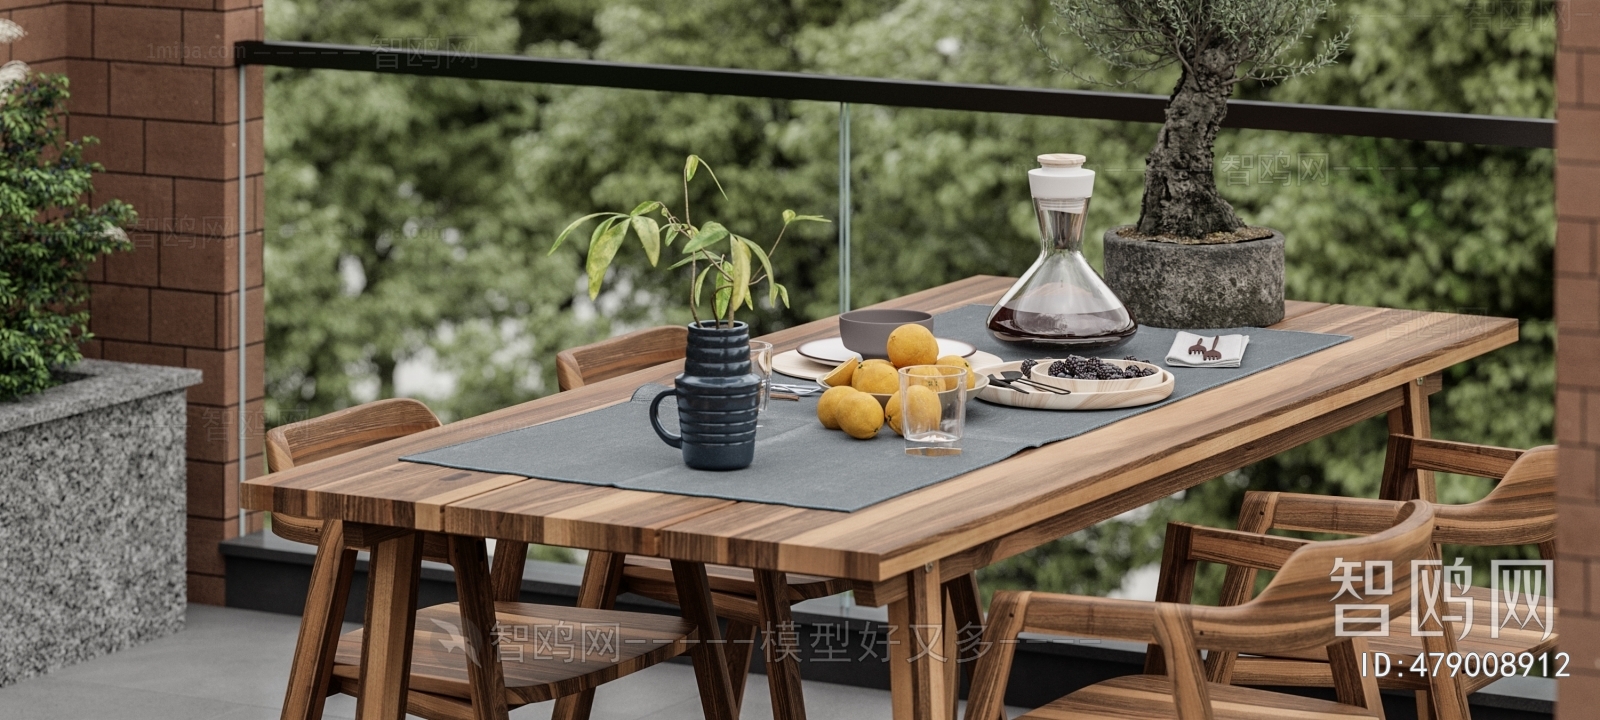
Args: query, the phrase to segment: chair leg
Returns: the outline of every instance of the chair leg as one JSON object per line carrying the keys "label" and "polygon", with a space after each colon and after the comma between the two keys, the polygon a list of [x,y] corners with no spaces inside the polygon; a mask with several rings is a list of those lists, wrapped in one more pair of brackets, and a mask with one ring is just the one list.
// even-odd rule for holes
{"label": "chair leg", "polygon": [[314,565],[281,716],[282,720],[320,720],[331,685],[333,664],[356,561],[356,551],[346,547],[343,521],[333,520],[324,524]]}
{"label": "chair leg", "polygon": [[[612,609],[620,592],[625,554],[591,551],[586,566],[579,592],[577,607],[596,609]],[[591,689],[556,699],[551,720],[589,720],[596,692]]]}
{"label": "chair leg", "polygon": [[1417,720],[1432,720],[1434,716],[1432,701],[1430,694],[1425,690],[1419,690],[1415,692],[1415,701]]}
{"label": "chair leg", "polygon": [[729,667],[730,680],[734,695],[735,708],[741,708],[752,660],[753,651],[759,639],[760,632],[757,626],[748,622],[729,619],[728,623],[725,650]]}
{"label": "chair leg", "polygon": [[485,540],[452,535],[449,539],[449,556],[456,573],[458,601],[461,624],[460,632],[465,645],[469,691],[475,718],[479,720],[509,720],[503,671],[498,650],[492,639],[497,619],[491,587]]}
{"label": "chair leg", "polygon": [[793,628],[788,586],[783,573],[769,570],[754,570],[759,611],[763,621],[766,640],[763,644],[765,661],[775,720],[805,720],[805,710],[798,661],[799,648],[785,646],[777,641]]}

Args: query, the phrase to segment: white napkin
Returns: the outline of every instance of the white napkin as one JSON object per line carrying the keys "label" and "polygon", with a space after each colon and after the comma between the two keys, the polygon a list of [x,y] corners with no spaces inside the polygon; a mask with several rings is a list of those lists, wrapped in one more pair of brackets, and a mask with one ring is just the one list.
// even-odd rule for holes
{"label": "white napkin", "polygon": [[[1239,367],[1250,338],[1246,335],[1203,336],[1181,331],[1176,335],[1173,345],[1166,358],[1168,366],[1187,367],[1208,367],[1231,368]],[[1191,348],[1202,345],[1204,350],[1197,350],[1191,355]]]}

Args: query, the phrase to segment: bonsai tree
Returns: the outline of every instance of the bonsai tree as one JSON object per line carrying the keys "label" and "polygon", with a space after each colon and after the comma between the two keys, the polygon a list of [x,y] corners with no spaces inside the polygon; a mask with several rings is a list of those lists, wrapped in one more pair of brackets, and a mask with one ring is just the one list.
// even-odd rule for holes
{"label": "bonsai tree", "polygon": [[[788,227],[795,222],[830,222],[821,216],[799,215],[790,209],[782,212],[783,225],[768,248],[732,232],[718,222],[708,221],[698,226],[692,223],[688,187],[702,165],[725,199],[726,195],[710,166],[694,155],[689,155],[682,172],[683,216],[680,220],[660,201],[644,201],[627,213],[603,212],[588,215],[571,222],[560,234],[549,251],[553,254],[578,227],[596,218],[604,218],[592,231],[586,266],[591,301],[599,295],[607,269],[631,232],[638,240],[651,265],[658,266],[662,249],[681,239],[680,259],[667,269],[689,268],[689,304],[695,323],[702,323],[702,312],[718,327],[732,327],[735,311],[742,306],[754,308],[754,288],[763,281],[767,282],[769,302],[789,305],[788,289],[775,281],[771,259]],[[706,308],[706,280],[711,279],[710,308]],[[660,223],[651,215],[661,216]]]}
{"label": "bonsai tree", "polygon": [[[1234,87],[1245,79],[1272,82],[1310,73],[1333,62],[1346,46],[1348,30],[1328,40],[1307,58],[1296,59],[1296,50],[1315,24],[1330,12],[1332,0],[1053,0],[1059,25],[1068,29],[1110,66],[1134,72],[1136,77],[1177,63],[1182,74],[1165,110],[1165,122],[1147,159],[1144,194],[1136,233],[1149,239],[1177,242],[1228,242],[1252,238],[1230,204],[1219,195],[1213,172],[1213,144]],[[1053,67],[1078,75],[1052,57]]]}
{"label": "bonsai tree", "polygon": [[[88,331],[87,288],[82,279],[89,264],[101,254],[132,247],[122,228],[134,220],[135,214],[129,205],[114,199],[93,210],[84,201],[92,192],[91,174],[104,168],[82,160],[83,146],[94,138],[69,143],[64,136],[68,82],[64,75],[32,75],[25,64],[13,61],[0,68],[0,401],[44,390],[58,382],[55,372],[82,359],[80,344],[91,337]],[[22,34],[11,21],[0,20],[0,41],[9,42]]]}

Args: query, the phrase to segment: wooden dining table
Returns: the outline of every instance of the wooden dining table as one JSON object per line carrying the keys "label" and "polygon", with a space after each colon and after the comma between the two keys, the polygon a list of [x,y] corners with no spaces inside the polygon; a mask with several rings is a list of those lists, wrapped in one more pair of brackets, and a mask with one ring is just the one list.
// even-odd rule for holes
{"label": "wooden dining table", "polygon": [[[1290,301],[1278,329],[1350,335],[1354,339],[1066,440],[1022,452],[1002,461],[850,513],[569,483],[401,462],[399,457],[625,403],[642,383],[670,383],[683,363],[670,363],[248,481],[242,495],[246,508],[406,530],[441,532],[670,559],[703,574],[703,563],[848,579],[857,587],[857,603],[888,607],[889,625],[904,630],[889,649],[894,716],[899,720],[951,718],[955,701],[949,642],[942,583],[1369,418],[1387,414],[1392,431],[1429,435],[1427,400],[1445,369],[1518,341],[1515,319]],[[403,707],[418,559],[395,540],[377,544],[371,564],[367,666],[363,670],[363,694],[381,694],[385,702],[363,702],[362,719],[394,720]],[[993,304],[1014,280],[980,275],[879,304],[938,313],[974,303]],[[733,707],[721,653],[707,653],[719,665],[696,666],[709,712]],[[838,332],[834,317],[764,335],[777,353]],[[1386,494],[1428,493],[1429,477],[1387,479]],[[700,608],[703,642],[719,639]],[[605,463],[604,437],[595,441],[595,463]],[[617,428],[616,432],[647,432],[648,428]]]}

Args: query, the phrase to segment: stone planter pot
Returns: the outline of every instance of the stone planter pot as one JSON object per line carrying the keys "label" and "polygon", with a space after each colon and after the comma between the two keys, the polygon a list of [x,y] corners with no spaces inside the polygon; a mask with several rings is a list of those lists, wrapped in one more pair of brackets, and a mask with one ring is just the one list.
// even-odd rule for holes
{"label": "stone planter pot", "polygon": [[0,615],[7,624],[0,636],[0,686],[175,632],[183,626],[186,597],[186,388],[201,382],[199,370],[85,360],[68,371],[78,379],[35,395],[0,404],[0,577]]}
{"label": "stone planter pot", "polygon": [[1117,234],[1131,226],[1109,229],[1105,234],[1104,258],[1105,280],[1139,323],[1156,327],[1189,329],[1267,326],[1282,320],[1284,313],[1284,236],[1275,229],[1269,238],[1229,244],[1191,245],[1125,239]]}

